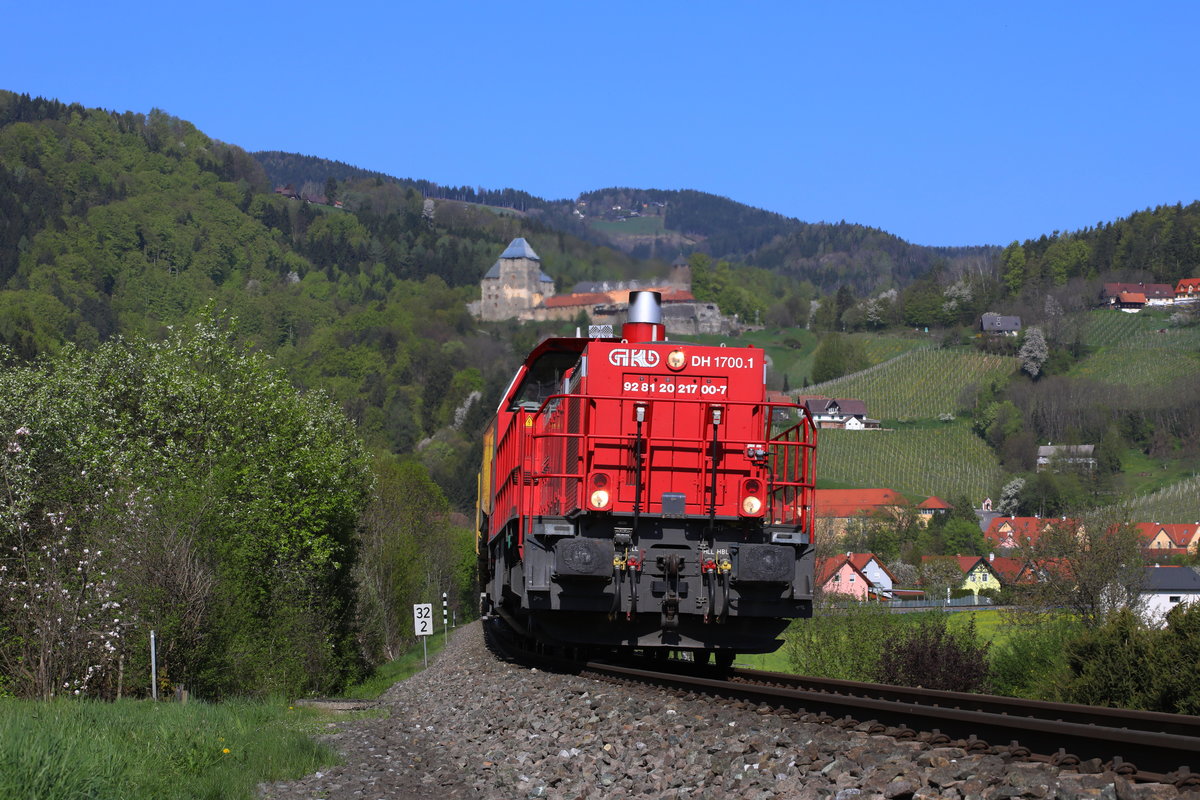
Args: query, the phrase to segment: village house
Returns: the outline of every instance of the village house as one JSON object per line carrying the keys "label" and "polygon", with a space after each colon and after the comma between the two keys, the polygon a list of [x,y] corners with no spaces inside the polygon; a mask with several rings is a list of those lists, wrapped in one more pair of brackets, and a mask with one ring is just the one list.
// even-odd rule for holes
{"label": "village house", "polygon": [[1184,524],[1141,523],[1133,524],[1143,542],[1143,547],[1147,555],[1155,557],[1195,554],[1200,543],[1200,523]]}
{"label": "village house", "polygon": [[1038,447],[1036,461],[1036,470],[1040,472],[1048,468],[1060,469],[1064,467],[1081,467],[1087,470],[1093,470],[1097,463],[1094,453],[1095,445],[1064,445],[1056,446],[1050,445]]}
{"label": "village house", "polygon": [[1148,624],[1160,626],[1164,625],[1167,614],[1178,605],[1200,601],[1200,574],[1191,568],[1179,566],[1153,566],[1145,569],[1141,595],[1144,604],[1142,614]]}
{"label": "village house", "polygon": [[999,516],[991,519],[984,533],[984,537],[989,546],[997,550],[1011,550],[1036,544],[1042,532],[1051,525],[1052,520],[1044,519],[1040,517],[1007,517]]}
{"label": "village house", "polygon": [[1147,304],[1147,299],[1145,294],[1138,292],[1121,292],[1115,300],[1114,307],[1126,313],[1135,313],[1141,311]]}
{"label": "village house", "polygon": [[955,507],[935,496],[931,496],[917,505],[918,520],[922,526],[927,526],[932,519],[936,517],[942,517]]}
{"label": "village house", "polygon": [[1021,320],[1019,316],[1007,316],[992,312],[982,314],[980,324],[982,332],[986,334],[1012,336],[1017,336],[1021,329]]}
{"label": "village house", "polygon": [[1176,303],[1185,302],[1194,302],[1200,299],[1200,278],[1188,278],[1179,280],[1175,290],[1175,299]]}
{"label": "village house", "polygon": [[1111,307],[1119,307],[1124,308],[1123,303],[1132,302],[1140,302],[1139,308],[1146,305],[1156,306],[1171,305],[1175,300],[1175,289],[1169,284],[1140,283],[1104,283],[1100,295],[1100,299],[1102,303]]}
{"label": "village house", "polygon": [[880,429],[880,421],[867,418],[867,410],[864,401],[850,398],[830,398],[819,396],[806,396],[797,398],[797,402],[804,406],[812,418],[815,425],[819,428],[853,430]]}
{"label": "village house", "polygon": [[1032,563],[1027,560],[1001,556],[991,553],[988,557],[988,563],[996,574],[1002,586],[1008,587],[1035,583],[1038,579]]}
{"label": "village house", "polygon": [[895,577],[873,553],[848,553],[832,558],[818,559],[815,566],[817,587],[827,594],[847,595],[856,599],[885,602],[892,600]]}
{"label": "village house", "polygon": [[904,507],[908,506],[908,501],[895,491],[885,488],[871,489],[818,489],[814,491],[814,516],[822,535],[840,536],[845,533],[851,521],[871,517],[895,519]]}
{"label": "village house", "polygon": [[1002,585],[998,574],[990,564],[988,560],[980,556],[922,556],[922,566],[941,563],[952,564],[963,576],[962,582],[957,588],[963,591],[969,591],[977,596],[982,590],[999,590]]}

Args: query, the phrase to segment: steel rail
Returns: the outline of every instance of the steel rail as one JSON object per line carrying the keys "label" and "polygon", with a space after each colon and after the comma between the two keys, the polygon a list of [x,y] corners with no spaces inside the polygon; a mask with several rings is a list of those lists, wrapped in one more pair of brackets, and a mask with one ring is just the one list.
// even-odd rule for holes
{"label": "steel rail", "polygon": [[[1200,767],[1200,736],[1173,731],[1195,730],[1198,718],[1110,709],[898,687],[844,682],[813,682],[833,684],[840,690],[805,688],[806,677],[738,670],[722,677],[717,670],[690,670],[671,672],[595,661],[580,665],[589,672],[647,682],[693,692],[705,692],[790,709],[877,722],[906,732],[931,731],[969,742],[974,750],[993,750],[989,742],[1006,744],[995,749],[1066,765],[1096,758],[1139,780],[1195,782],[1191,770]],[[1160,721],[1168,731],[1154,728]]]}
{"label": "steel rail", "polygon": [[1003,715],[1066,719],[1082,724],[1175,734],[1200,738],[1200,716],[1185,715],[1063,703],[990,695],[856,682],[753,670],[737,669],[731,672],[731,679],[754,683],[768,683],[836,694],[869,695],[884,699],[973,710]]}

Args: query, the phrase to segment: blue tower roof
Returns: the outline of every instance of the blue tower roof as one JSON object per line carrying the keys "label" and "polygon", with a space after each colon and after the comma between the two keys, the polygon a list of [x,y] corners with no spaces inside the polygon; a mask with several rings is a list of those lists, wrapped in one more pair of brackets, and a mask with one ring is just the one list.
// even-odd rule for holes
{"label": "blue tower roof", "polygon": [[526,258],[540,262],[540,258],[528,243],[522,236],[514,239],[500,256],[501,259],[508,258]]}

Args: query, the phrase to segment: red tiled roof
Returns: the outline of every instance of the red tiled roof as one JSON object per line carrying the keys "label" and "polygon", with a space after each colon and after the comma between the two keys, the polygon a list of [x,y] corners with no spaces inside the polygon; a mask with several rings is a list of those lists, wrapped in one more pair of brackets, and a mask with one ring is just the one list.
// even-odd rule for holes
{"label": "red tiled roof", "polygon": [[[628,290],[615,290],[610,292],[586,292],[558,295],[545,299],[542,305],[546,308],[559,308],[581,306],[591,306],[603,304],[625,305],[628,301]],[[668,289],[650,289],[650,291],[660,291],[663,303],[684,302],[691,302],[696,299],[688,290]]]}
{"label": "red tiled roof", "polygon": [[869,587],[875,585],[865,573],[866,566],[874,559],[888,576],[895,582],[895,577],[873,553],[848,553],[834,557],[817,559],[815,573],[817,577],[816,585],[821,586],[827,583],[842,566],[848,563],[863,579]]}
{"label": "red tiled roof", "polygon": [[544,299],[543,304],[546,308],[554,308],[597,305],[610,302],[608,295],[603,293],[581,293],[577,294],[558,295]]}
{"label": "red tiled roof", "polygon": [[851,564],[858,570],[865,573],[865,569],[871,560],[875,560],[883,571],[895,582],[896,578],[881,560],[873,553],[851,553],[850,558]]}
{"label": "red tiled roof", "polygon": [[928,556],[922,556],[922,563],[937,562],[941,562],[954,563],[964,575],[970,572],[975,566],[981,562],[986,563],[986,560],[979,556]]}
{"label": "red tiled roof", "polygon": [[829,489],[819,489],[815,491],[814,506],[814,516],[820,518],[842,518],[866,515],[886,508],[907,505],[907,501],[895,491],[884,488],[875,489],[851,489],[847,490]]}
{"label": "red tiled roof", "polygon": [[1165,534],[1171,542],[1174,548],[1187,549],[1197,528],[1197,524],[1184,524],[1134,523],[1134,527],[1147,543],[1154,539],[1161,532]]}
{"label": "red tiled roof", "polygon": [[1005,583],[1011,584],[1019,581],[1024,582],[1033,580],[1027,575],[1021,575],[1026,569],[1026,562],[1022,560],[999,556],[995,556],[989,559],[989,564]]}
{"label": "red tiled roof", "polygon": [[1176,294],[1185,293],[1189,291],[1193,292],[1200,291],[1200,278],[1186,278],[1179,281],[1176,288]]}
{"label": "red tiled roof", "polygon": [[[1001,544],[1008,535],[1018,544],[1035,543],[1039,537],[1045,521],[1038,517],[997,517],[992,519],[984,533],[985,539],[994,544]],[[1006,523],[1012,529],[1010,534],[1002,533],[1001,529]]]}
{"label": "red tiled roof", "polygon": [[1118,301],[1121,303],[1139,303],[1144,305],[1146,302],[1146,294],[1139,292],[1121,292],[1118,297]]}
{"label": "red tiled roof", "polygon": [[954,507],[939,498],[935,496],[931,496],[918,505],[918,508],[923,509],[953,509]]}
{"label": "red tiled roof", "polygon": [[1117,297],[1123,293],[1132,292],[1141,292],[1148,298],[1172,298],[1176,292],[1170,284],[1122,283],[1104,283],[1103,288],[1103,294],[1107,297]]}

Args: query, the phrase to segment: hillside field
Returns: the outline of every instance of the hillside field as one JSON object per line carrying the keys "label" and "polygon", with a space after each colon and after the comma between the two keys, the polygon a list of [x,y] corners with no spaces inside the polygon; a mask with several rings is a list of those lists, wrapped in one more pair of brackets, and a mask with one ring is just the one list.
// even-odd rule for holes
{"label": "hillside field", "polygon": [[[707,344],[751,345],[765,349],[774,378],[772,388],[778,388],[786,377],[790,389],[794,391],[807,385],[806,381],[811,379],[813,359],[820,337],[807,329],[794,329],[749,331],[733,340],[719,336],[689,336],[689,340]],[[900,335],[850,334],[850,338],[860,342],[870,364],[876,366],[912,350],[929,347],[928,338]]]}
{"label": "hillside field", "polygon": [[975,504],[990,496],[997,496],[1003,476],[995,455],[963,420],[939,425],[875,431],[849,431],[828,429],[819,431],[816,468],[818,481],[864,487],[886,487],[916,498],[935,495],[945,500],[967,494]]}
{"label": "hillside field", "polygon": [[809,387],[805,393],[862,399],[866,404],[868,416],[875,419],[904,422],[936,418],[940,415],[957,413],[964,390],[988,381],[1007,378],[1017,367],[1017,360],[1012,357],[985,354],[972,350],[947,350],[926,348],[906,352],[897,357],[857,373]]}
{"label": "hillside field", "polygon": [[603,233],[611,235],[652,235],[664,231],[663,216],[650,216],[632,217],[621,220],[588,220],[588,226]]}
{"label": "hillside field", "polygon": [[1135,497],[1127,504],[1133,520],[1165,523],[1191,523],[1200,522],[1200,476],[1194,476],[1174,483],[1152,493]]}
{"label": "hillside field", "polygon": [[1070,371],[1072,377],[1089,378],[1103,383],[1151,388],[1164,386],[1175,380],[1200,372],[1200,326],[1181,327],[1170,323],[1166,312],[1144,312],[1133,314],[1106,309],[1092,311],[1082,316],[1081,341],[1094,350]]}

